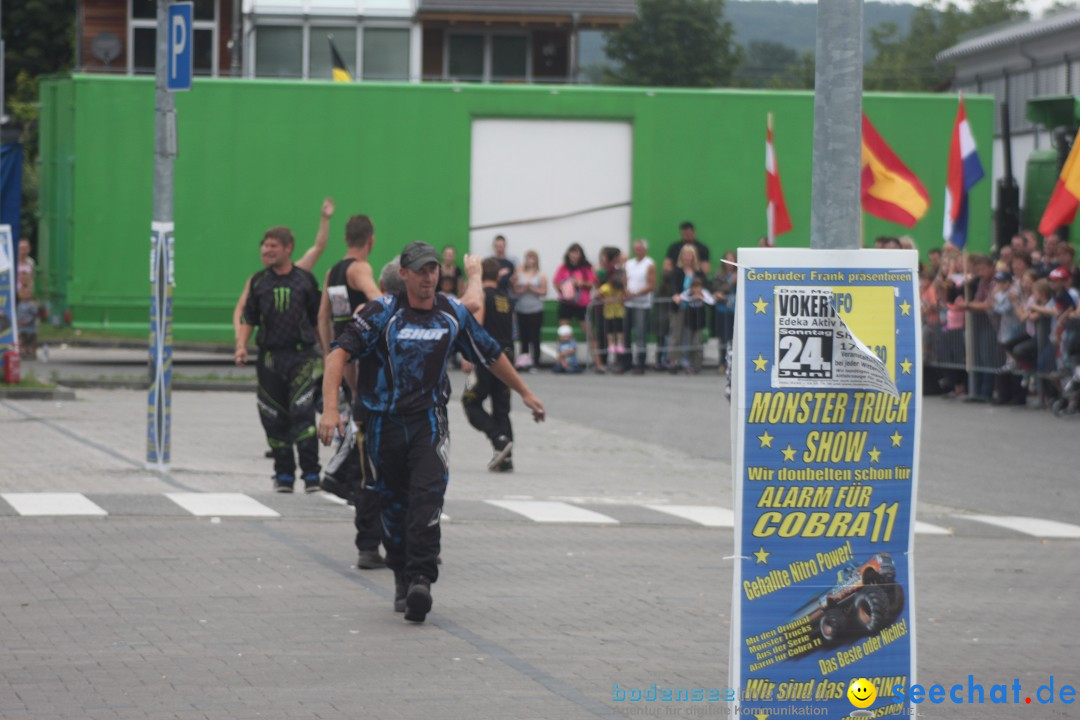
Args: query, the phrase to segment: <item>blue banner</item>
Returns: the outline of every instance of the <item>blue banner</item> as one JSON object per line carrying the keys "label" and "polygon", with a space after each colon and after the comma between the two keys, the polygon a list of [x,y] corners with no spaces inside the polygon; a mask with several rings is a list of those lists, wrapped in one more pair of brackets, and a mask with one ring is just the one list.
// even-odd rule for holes
{"label": "blue banner", "polygon": [[736,377],[732,396],[735,433],[736,548],[732,672],[740,714],[763,719],[799,713],[839,719],[858,709],[879,716],[908,714],[907,699],[893,690],[914,683],[914,622],[911,561],[919,433],[921,345],[916,253],[908,251],[761,250],[740,250],[739,305],[736,323]]}
{"label": "blue banner", "polygon": [[22,189],[23,153],[22,145],[18,143],[10,143],[0,146],[0,222],[11,226],[13,241],[16,247],[20,238]]}

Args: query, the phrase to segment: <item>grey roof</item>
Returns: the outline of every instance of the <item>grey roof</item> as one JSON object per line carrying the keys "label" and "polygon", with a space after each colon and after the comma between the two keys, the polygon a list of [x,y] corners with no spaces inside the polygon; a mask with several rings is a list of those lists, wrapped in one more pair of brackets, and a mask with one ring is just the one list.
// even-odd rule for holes
{"label": "grey roof", "polygon": [[420,0],[418,12],[504,14],[569,16],[575,13],[586,16],[637,17],[637,9],[635,0]]}
{"label": "grey roof", "polygon": [[1014,45],[1075,28],[1080,27],[1080,10],[1072,10],[1059,13],[1033,21],[1025,21],[1011,24],[965,40],[937,54],[936,58],[937,62],[951,62],[960,58],[1003,47]]}

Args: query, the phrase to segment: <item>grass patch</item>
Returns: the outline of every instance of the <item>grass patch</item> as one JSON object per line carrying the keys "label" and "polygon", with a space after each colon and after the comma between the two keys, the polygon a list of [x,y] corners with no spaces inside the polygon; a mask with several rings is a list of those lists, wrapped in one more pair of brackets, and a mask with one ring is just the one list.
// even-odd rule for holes
{"label": "grass patch", "polygon": [[39,327],[38,341],[39,345],[44,342],[55,343],[72,342],[80,340],[113,340],[135,342],[141,340],[145,341],[145,337],[122,333],[102,330],[85,330],[69,327],[54,326],[48,323],[41,323]]}
{"label": "grass patch", "polygon": [[31,372],[22,373],[21,382],[14,384],[8,384],[0,382],[0,388],[7,389],[15,388],[22,389],[42,389],[49,390],[56,389],[57,385],[54,383],[40,379]]}

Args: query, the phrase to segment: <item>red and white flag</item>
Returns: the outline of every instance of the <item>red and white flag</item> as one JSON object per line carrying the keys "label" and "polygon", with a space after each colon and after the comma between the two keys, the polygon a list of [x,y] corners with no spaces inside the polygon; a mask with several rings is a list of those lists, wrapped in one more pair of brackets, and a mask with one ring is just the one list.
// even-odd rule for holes
{"label": "red and white flag", "polygon": [[785,203],[773,143],[772,118],[771,112],[767,118],[766,169],[767,232],[767,242],[770,247],[775,246],[775,240],[777,236],[792,230],[792,225]]}

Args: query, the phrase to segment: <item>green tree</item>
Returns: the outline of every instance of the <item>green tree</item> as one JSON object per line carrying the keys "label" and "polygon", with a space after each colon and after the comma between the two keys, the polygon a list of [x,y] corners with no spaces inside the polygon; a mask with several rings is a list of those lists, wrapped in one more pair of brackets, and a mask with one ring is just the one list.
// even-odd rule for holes
{"label": "green tree", "polygon": [[777,82],[782,82],[791,67],[799,62],[799,53],[793,48],[780,42],[753,40],[746,46],[743,59],[736,74],[740,84],[749,87],[774,87]]}
{"label": "green tree", "polygon": [[3,37],[5,45],[5,99],[12,117],[23,129],[21,140],[24,147],[23,190],[23,203],[20,222],[22,236],[36,244],[39,176],[38,169],[38,77],[70,71],[74,60],[75,3],[68,0],[21,0],[14,3],[4,3],[3,22]]}
{"label": "green tree", "polygon": [[712,87],[730,85],[741,58],[741,49],[733,40],[734,32],[731,24],[723,19],[724,0],[639,0],[639,20],[608,35],[605,47],[606,53],[618,67],[607,72],[607,80],[616,84],[654,86]]}
{"label": "green tree", "polygon": [[75,4],[70,0],[21,0],[17,2],[5,2],[3,12],[3,37],[5,44],[5,84],[9,92],[15,88],[20,72],[26,72],[32,79],[43,75],[70,71],[74,58]]}
{"label": "green tree", "polygon": [[1029,15],[1023,6],[1023,0],[972,0],[969,10],[964,10],[949,0],[929,0],[914,11],[908,33],[902,36],[896,24],[884,23],[870,30],[870,40],[876,55],[864,68],[864,87],[869,90],[906,91],[926,91],[939,90],[947,86],[953,74],[952,65],[938,65],[934,59],[938,53],[956,44],[962,34],[1002,23],[1026,19]]}

